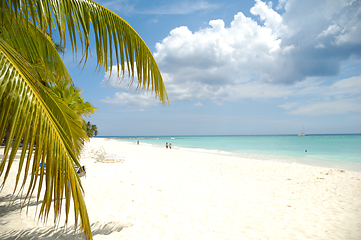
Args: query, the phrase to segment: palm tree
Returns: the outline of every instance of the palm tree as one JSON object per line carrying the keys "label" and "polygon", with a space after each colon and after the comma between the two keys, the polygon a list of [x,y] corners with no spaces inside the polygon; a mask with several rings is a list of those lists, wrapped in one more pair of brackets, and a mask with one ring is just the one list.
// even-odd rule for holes
{"label": "palm tree", "polygon": [[97,136],[98,135],[98,131],[97,126],[93,124],[91,130],[92,128],[93,136]]}
{"label": "palm tree", "polygon": [[56,84],[55,85],[51,87],[53,92],[65,102],[68,106],[71,109],[78,115],[82,117],[90,117],[90,114],[93,114],[97,107],[95,107],[91,104],[88,102],[84,102],[84,100],[80,95],[82,91],[78,88],[72,85],[71,82],[67,82],[63,81],[63,82]]}
{"label": "palm tree", "polygon": [[92,125],[93,133],[94,131],[94,136],[97,136],[98,134],[98,130],[96,125]]}
{"label": "palm tree", "polygon": [[[73,51],[77,51],[79,44],[83,50],[83,57],[81,61],[85,66],[88,58],[90,46],[89,31],[94,31],[98,70],[106,69],[116,63],[118,77],[124,77],[124,72],[128,71],[130,79],[136,79],[139,87],[153,91],[163,104],[167,103],[168,99],[159,69],[149,49],[139,35],[121,18],[109,10],[90,0],[72,0],[62,1],[40,0],[7,0],[0,3],[0,140],[6,139],[3,158],[0,162],[0,176],[4,177],[3,185],[7,179],[20,143],[23,143],[14,189],[14,194],[18,187],[22,190],[29,181],[25,197],[29,202],[36,188],[36,200],[42,199],[39,216],[46,220],[52,207],[55,211],[55,220],[59,222],[63,199],[65,203],[66,224],[72,200],[76,224],[84,231],[86,239],[92,239],[91,229],[83,196],[83,190],[80,179],[76,173],[74,164],[79,166],[79,155],[84,142],[88,139],[83,128],[83,120],[58,96],[47,83],[73,82],[51,39],[55,30],[60,38],[60,46],[70,42]],[[40,192],[45,187],[44,195]],[[43,167],[46,162],[46,173]],[[22,172],[23,179],[19,180]]]}
{"label": "palm tree", "polygon": [[93,137],[94,135],[97,136],[98,134],[98,130],[96,125],[92,124],[91,123],[89,120],[86,124],[86,128],[87,136],[89,137]]}

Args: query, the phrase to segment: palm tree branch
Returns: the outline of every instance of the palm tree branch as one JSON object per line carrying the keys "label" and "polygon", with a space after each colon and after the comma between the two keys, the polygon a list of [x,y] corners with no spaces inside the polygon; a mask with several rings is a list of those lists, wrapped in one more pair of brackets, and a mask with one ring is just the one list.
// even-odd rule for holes
{"label": "palm tree branch", "polygon": [[[30,177],[30,184],[25,199],[30,199],[38,183],[41,183],[38,187],[37,200],[40,196],[45,168],[41,166],[39,174],[39,164],[43,165],[45,162],[47,171],[44,198],[39,216],[47,217],[50,210],[49,204],[53,201],[55,220],[60,218],[62,196],[64,193],[68,205],[72,196],[76,220],[76,225],[80,214],[81,223],[87,238],[91,239],[91,232],[88,217],[83,198],[81,183],[73,164],[79,165],[78,159],[81,147],[86,137],[82,128],[82,120],[44,86],[40,83],[39,76],[32,69],[32,65],[12,48],[7,42],[0,38],[0,86],[11,90],[2,93],[0,100],[0,116],[3,121],[1,136],[7,131],[11,140],[16,138],[11,148],[11,141],[7,141],[4,151],[4,156],[0,164],[0,175],[4,175],[3,185],[9,175],[10,169],[21,139],[25,137],[25,141],[31,144],[23,147],[28,149],[25,172],[27,173],[32,161],[32,165]],[[25,174],[22,189],[29,175]],[[66,215],[68,220],[69,208],[66,208]],[[18,176],[22,170],[19,164]],[[11,152],[7,162],[7,157],[10,150]],[[25,127],[17,124],[24,123]],[[51,192],[55,192],[52,199]],[[6,162],[8,167],[5,169]],[[35,151],[33,148],[35,142]]]}
{"label": "palm tree branch", "polygon": [[[69,81],[73,84],[72,80],[60,56],[57,51],[56,46],[49,35],[45,33],[39,28],[27,20],[18,15],[16,21],[5,18],[3,19],[4,23],[0,33],[3,39],[24,57],[36,67],[38,73],[44,76],[47,80],[52,82]],[[25,24],[15,24],[19,20]]]}
{"label": "palm tree branch", "polygon": [[[156,62],[151,52],[143,40],[129,24],[113,12],[105,8],[91,0],[69,0],[60,2],[48,0],[40,0],[30,3],[24,0],[8,0],[9,9],[17,9],[24,17],[28,17],[25,13],[29,14],[28,19],[41,29],[51,29],[55,21],[56,23],[60,38],[66,43],[66,32],[69,36],[73,51],[77,51],[77,37],[79,37],[81,44],[84,48],[83,53],[83,61],[85,66],[90,48],[89,34],[91,24],[95,35],[95,41],[97,57],[97,69],[110,67],[110,74],[112,71],[113,57],[117,62],[118,78],[121,70],[123,76],[127,70],[130,78],[135,78],[135,69],[137,72],[138,86],[144,89],[154,91],[156,95],[164,104],[168,102],[168,98],[160,71]],[[38,11],[27,11],[33,3]],[[54,15],[49,15],[50,11]],[[115,50],[115,56],[112,54]],[[22,3],[18,5],[18,1]],[[123,64],[127,61],[127,65]]]}

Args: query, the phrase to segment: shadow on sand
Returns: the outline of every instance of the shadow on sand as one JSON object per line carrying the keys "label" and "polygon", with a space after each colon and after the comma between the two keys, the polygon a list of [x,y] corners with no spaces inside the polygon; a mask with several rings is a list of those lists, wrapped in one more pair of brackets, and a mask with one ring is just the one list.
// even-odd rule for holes
{"label": "shadow on sand", "polygon": [[[14,230],[6,232],[0,233],[0,240],[12,240],[19,239],[24,240],[47,239],[84,239],[84,234],[79,234],[79,231],[76,231],[73,225],[69,226],[57,227],[38,227],[29,229],[19,230]],[[0,197],[0,224],[7,224],[7,222],[3,220],[5,216],[12,213],[19,214],[25,199],[21,196],[15,196],[10,194],[8,195]],[[108,235],[114,232],[119,232],[125,227],[129,227],[115,222],[101,223],[98,222],[91,224],[91,227],[93,236],[98,235]],[[33,206],[40,205],[43,201],[36,202],[34,197],[30,202],[28,206]],[[26,203],[22,210],[26,212],[27,202]]]}
{"label": "shadow on sand", "polygon": [[35,198],[33,196],[28,205],[28,201],[25,201],[23,196],[13,196],[15,195],[8,194],[8,195],[0,197],[0,219],[4,216],[13,212],[19,211],[19,213],[22,209],[26,211],[27,206],[34,206],[39,205],[43,202],[42,201],[36,202]]}
{"label": "shadow on sand", "polygon": [[[44,240],[57,239],[61,240],[64,239],[84,239],[84,235],[77,232],[74,228],[74,225],[69,227],[63,227],[57,228],[51,227],[44,228],[46,227],[41,227],[23,230],[15,230],[3,233],[0,233],[0,240],[13,240],[18,239],[25,240],[46,239]],[[125,226],[115,222],[103,223],[97,223],[99,222],[91,224],[91,227],[93,236],[98,235],[108,235],[114,232],[120,232]]]}

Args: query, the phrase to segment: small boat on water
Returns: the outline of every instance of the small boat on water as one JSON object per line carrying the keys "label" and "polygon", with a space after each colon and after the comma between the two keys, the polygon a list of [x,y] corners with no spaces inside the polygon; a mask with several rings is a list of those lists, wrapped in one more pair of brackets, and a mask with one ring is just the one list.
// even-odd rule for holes
{"label": "small boat on water", "polygon": [[306,136],[308,135],[304,134],[304,130],[302,125],[302,133],[301,133],[296,136]]}

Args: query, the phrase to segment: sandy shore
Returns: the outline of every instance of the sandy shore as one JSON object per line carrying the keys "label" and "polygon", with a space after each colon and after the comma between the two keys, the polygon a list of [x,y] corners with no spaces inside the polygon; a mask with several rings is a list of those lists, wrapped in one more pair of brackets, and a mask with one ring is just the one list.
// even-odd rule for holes
{"label": "sandy shore", "polygon": [[[361,173],[334,169],[267,161],[258,161],[229,156],[187,151],[178,149],[165,149],[129,143],[120,143],[110,139],[91,139],[90,148],[96,149],[103,145],[107,153],[115,154],[125,159],[122,163],[100,163],[85,155],[80,162],[87,167],[87,176],[82,180],[85,191],[85,198],[93,230],[94,239],[163,239],[167,240],[180,239],[207,239],[288,239],[361,239]],[[0,239],[55,239],[77,239],[70,230],[65,232],[63,228],[54,229],[51,216],[45,227],[34,218],[37,205],[32,203],[26,216],[26,208],[20,213],[19,199],[13,205],[9,205],[15,178],[13,173],[0,195]]]}

